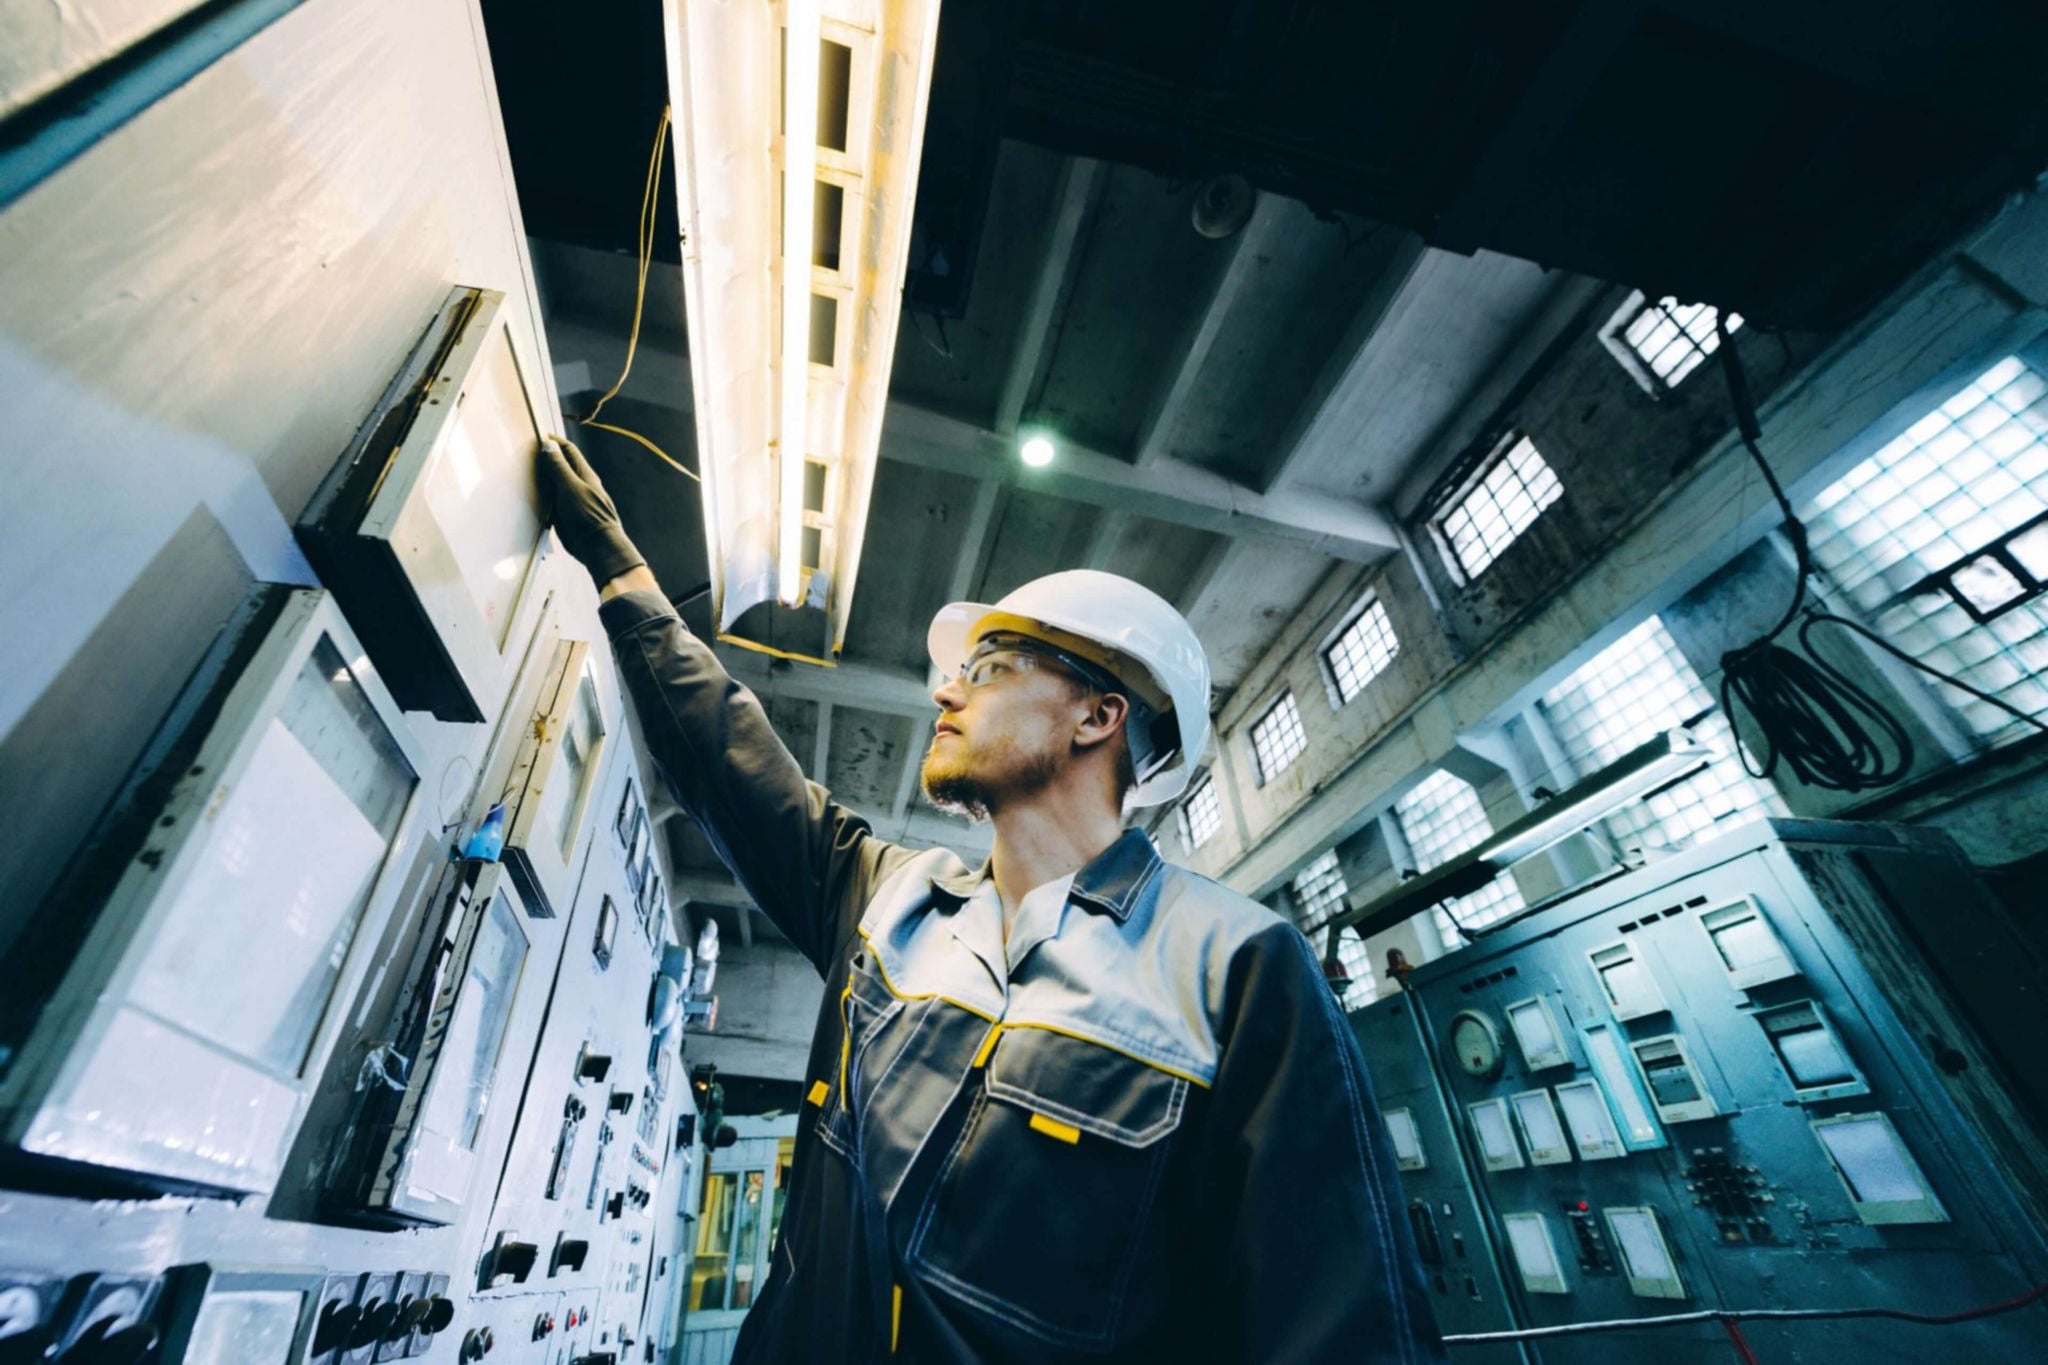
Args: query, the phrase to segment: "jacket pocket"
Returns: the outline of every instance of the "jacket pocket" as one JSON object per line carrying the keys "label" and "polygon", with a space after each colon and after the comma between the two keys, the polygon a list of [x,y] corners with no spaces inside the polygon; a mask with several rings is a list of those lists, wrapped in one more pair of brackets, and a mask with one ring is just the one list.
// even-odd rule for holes
{"label": "jacket pocket", "polygon": [[905,1002],[889,990],[865,952],[855,954],[848,964],[847,977],[837,999],[839,1046],[831,1074],[818,1082],[822,1107],[817,1131],[826,1144],[851,1161],[858,1150],[857,1111],[867,1101],[862,1084],[864,1063],[875,1042],[886,1033],[889,1024],[903,1011]]}
{"label": "jacket pocket", "polygon": [[1103,1046],[1042,1029],[1007,1028],[988,1064],[985,1084],[925,1203],[909,1249],[912,1263],[929,1280],[1009,1324],[1053,1342],[1082,1349],[1108,1346],[1118,1338],[1130,1305],[1157,1303],[1165,1272],[1157,1196],[1190,1082]]}

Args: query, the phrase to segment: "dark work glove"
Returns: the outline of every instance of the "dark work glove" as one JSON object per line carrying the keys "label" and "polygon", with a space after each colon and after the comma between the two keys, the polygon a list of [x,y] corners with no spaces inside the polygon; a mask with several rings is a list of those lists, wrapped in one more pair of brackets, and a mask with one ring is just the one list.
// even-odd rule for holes
{"label": "dark work glove", "polygon": [[541,442],[538,463],[539,484],[549,517],[566,550],[586,567],[599,587],[621,575],[645,565],[645,559],[624,532],[616,505],[576,444],[565,439],[546,437]]}

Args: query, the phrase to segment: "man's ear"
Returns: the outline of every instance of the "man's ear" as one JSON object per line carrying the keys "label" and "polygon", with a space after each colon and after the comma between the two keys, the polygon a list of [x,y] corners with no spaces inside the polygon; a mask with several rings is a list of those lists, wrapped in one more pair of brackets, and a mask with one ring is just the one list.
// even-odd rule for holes
{"label": "man's ear", "polygon": [[1080,748],[1091,748],[1112,739],[1126,723],[1130,713],[1130,701],[1121,693],[1109,692],[1096,694],[1090,707],[1074,731],[1074,743]]}

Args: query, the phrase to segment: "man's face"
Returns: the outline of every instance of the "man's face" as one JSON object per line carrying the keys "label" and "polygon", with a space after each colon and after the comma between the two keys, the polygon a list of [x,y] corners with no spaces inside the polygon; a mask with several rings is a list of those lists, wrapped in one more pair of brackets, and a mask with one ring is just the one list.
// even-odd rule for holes
{"label": "man's face", "polygon": [[1087,713],[1090,694],[1083,683],[1055,660],[999,638],[979,646],[961,675],[948,680],[932,694],[941,709],[921,770],[925,796],[940,809],[978,819],[987,817],[1006,801],[1034,794],[1049,785],[1071,755],[1074,727]]}

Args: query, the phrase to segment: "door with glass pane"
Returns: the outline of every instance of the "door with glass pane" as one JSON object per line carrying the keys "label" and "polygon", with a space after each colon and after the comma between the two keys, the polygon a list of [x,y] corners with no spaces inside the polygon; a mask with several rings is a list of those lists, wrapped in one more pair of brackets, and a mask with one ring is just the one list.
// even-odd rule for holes
{"label": "door with glass pane", "polygon": [[736,1118],[728,1120],[741,1136],[733,1146],[713,1151],[705,1172],[699,1215],[691,1231],[692,1251],[686,1288],[681,1359],[684,1365],[727,1365],[742,1321],[758,1298],[772,1263],[772,1253],[786,1199],[795,1139],[796,1115],[767,1118]]}

